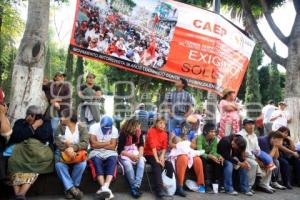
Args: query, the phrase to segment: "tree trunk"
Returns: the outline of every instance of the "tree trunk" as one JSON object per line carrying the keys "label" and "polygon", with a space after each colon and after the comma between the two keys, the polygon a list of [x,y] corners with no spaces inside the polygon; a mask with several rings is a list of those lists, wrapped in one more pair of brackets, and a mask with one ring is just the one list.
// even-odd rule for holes
{"label": "tree trunk", "polygon": [[77,83],[78,79],[78,78],[81,74],[82,76],[84,72],[84,61],[82,57],[78,56],[77,55],[76,68],[74,74],[73,85],[74,87],[73,94],[72,96],[76,99],[72,99],[74,100],[72,103],[74,109],[77,109],[78,105],[79,105],[81,100],[80,97],[79,97],[77,92],[79,88],[77,87],[78,81]]}
{"label": "tree trunk", "polygon": [[[72,54],[69,52],[68,51],[66,63],[65,72],[67,76],[66,77],[66,81],[70,81],[68,82],[72,83],[73,75],[73,54]],[[76,85],[73,85],[73,87],[76,87]]]}
{"label": "tree trunk", "polygon": [[40,105],[44,110],[47,106],[47,102],[44,94],[42,90],[42,84],[44,72],[46,43],[48,34],[49,16],[50,0],[37,1],[35,0],[28,0],[28,16],[25,31],[19,47],[13,70],[12,80],[13,79],[11,90],[11,102],[9,112],[12,121],[24,117],[27,107],[31,105]]}
{"label": "tree trunk", "polygon": [[291,135],[295,142],[298,142],[300,139],[300,36],[299,38],[300,32],[300,12],[296,16],[295,22],[293,26],[290,38],[288,49],[288,59],[286,68],[287,72],[286,72],[285,95],[285,100],[288,105],[287,109],[288,109],[292,117],[292,122],[288,125],[291,131]]}

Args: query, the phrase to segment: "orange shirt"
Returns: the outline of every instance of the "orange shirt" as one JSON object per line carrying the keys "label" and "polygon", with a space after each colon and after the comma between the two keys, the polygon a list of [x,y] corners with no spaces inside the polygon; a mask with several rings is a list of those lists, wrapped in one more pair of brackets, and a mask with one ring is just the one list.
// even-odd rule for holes
{"label": "orange shirt", "polygon": [[156,128],[150,128],[148,131],[145,143],[144,154],[144,155],[148,155],[153,156],[152,148],[156,148],[157,151],[160,151],[164,149],[167,149],[168,145],[168,137],[167,133]]}

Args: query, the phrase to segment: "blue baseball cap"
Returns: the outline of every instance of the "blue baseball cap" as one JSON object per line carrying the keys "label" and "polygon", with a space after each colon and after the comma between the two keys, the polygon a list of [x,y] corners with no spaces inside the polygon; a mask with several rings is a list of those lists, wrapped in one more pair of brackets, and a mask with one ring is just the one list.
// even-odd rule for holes
{"label": "blue baseball cap", "polygon": [[101,130],[104,135],[109,134],[110,134],[112,129],[113,123],[113,119],[111,117],[107,116],[103,116],[100,121],[100,124]]}

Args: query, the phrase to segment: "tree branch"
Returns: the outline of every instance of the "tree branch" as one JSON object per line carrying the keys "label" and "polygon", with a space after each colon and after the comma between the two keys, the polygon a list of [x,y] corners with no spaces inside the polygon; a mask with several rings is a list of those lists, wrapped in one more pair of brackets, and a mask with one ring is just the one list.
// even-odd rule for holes
{"label": "tree branch", "polygon": [[296,13],[299,13],[300,11],[300,1],[298,0],[293,0],[294,6]]}
{"label": "tree branch", "polygon": [[266,2],[266,0],[260,0],[260,2],[262,6],[264,14],[265,17],[270,27],[276,36],[286,45],[288,45],[289,39],[289,37],[285,36],[279,28],[275,23],[271,14],[271,11],[268,6]]}
{"label": "tree branch", "polygon": [[257,23],[251,11],[251,7],[248,1],[249,0],[241,0],[242,6],[244,13],[244,17],[248,26],[249,26],[252,33],[265,52],[272,60],[272,61],[285,67],[286,67],[286,65],[287,59],[280,56],[272,50],[272,49],[269,45],[264,37],[261,32],[257,25]]}

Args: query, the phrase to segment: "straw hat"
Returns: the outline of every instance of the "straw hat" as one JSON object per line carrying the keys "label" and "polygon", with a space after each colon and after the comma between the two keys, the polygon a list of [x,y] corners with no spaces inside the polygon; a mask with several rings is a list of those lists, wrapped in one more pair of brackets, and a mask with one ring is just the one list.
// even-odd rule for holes
{"label": "straw hat", "polygon": [[236,92],[228,88],[227,88],[223,90],[222,95],[224,97],[229,94],[231,93],[235,93]]}

